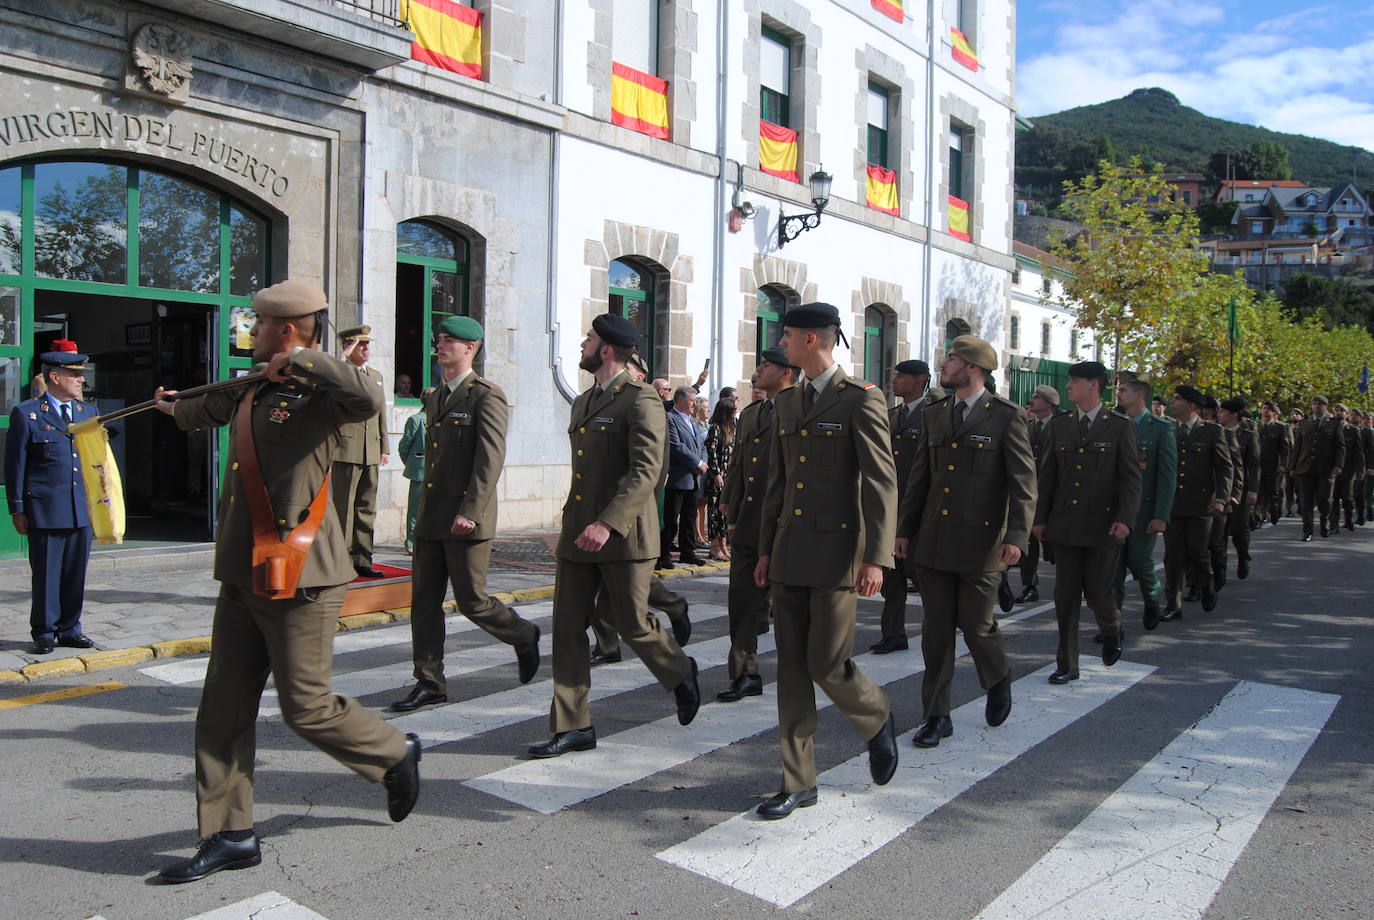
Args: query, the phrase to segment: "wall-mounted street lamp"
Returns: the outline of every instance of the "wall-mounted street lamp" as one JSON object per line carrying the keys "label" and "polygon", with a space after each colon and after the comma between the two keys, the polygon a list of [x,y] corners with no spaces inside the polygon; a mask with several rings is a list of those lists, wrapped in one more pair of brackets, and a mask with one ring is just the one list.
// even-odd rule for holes
{"label": "wall-mounted street lamp", "polygon": [[800,215],[781,215],[778,230],[778,245],[780,249],[788,242],[795,239],[803,232],[819,226],[822,212],[828,204],[833,177],[819,168],[809,179],[814,212]]}

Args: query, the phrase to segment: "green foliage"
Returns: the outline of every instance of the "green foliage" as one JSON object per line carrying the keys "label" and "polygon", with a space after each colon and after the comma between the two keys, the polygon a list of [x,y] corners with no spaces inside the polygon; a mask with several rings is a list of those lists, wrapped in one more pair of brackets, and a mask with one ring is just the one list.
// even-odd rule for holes
{"label": "green foliage", "polygon": [[1227,234],[1232,232],[1232,221],[1237,205],[1233,202],[1214,203],[1205,202],[1198,205],[1196,209],[1198,215],[1200,231],[1202,235]]}
{"label": "green foliage", "polygon": [[1256,140],[1244,149],[1227,148],[1213,153],[1208,160],[1205,172],[1214,182],[1229,178],[1239,180],[1261,180],[1265,179],[1286,180],[1293,178],[1289,149],[1281,144],[1271,140]]}
{"label": "green foliage", "polygon": [[1346,325],[1360,326],[1374,333],[1374,294],[1360,288],[1343,278],[1330,279],[1307,273],[1293,275],[1283,287],[1282,302],[1289,316],[1301,322],[1313,317],[1327,330]]}

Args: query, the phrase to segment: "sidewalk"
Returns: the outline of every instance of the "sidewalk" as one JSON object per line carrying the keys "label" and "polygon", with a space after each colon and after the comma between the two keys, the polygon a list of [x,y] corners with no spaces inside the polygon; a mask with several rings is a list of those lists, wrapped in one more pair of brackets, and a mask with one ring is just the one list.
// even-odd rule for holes
{"label": "sidewalk", "polygon": [[[88,574],[82,626],[97,648],[89,650],[59,648],[49,655],[33,656],[29,625],[30,571],[26,558],[0,562],[0,684],[66,676],[181,654],[201,654],[208,649],[214,605],[219,586],[213,578],[213,543],[170,548],[100,550],[92,553]],[[556,533],[523,533],[495,539],[487,586],[489,592],[508,604],[551,596],[554,578]],[[409,607],[340,619],[340,630],[355,629],[408,619]],[[374,562],[410,569],[412,560],[395,546],[378,548]],[[717,572],[726,563],[712,563],[699,567],[676,567],[667,576]],[[451,599],[445,605],[456,610]]]}

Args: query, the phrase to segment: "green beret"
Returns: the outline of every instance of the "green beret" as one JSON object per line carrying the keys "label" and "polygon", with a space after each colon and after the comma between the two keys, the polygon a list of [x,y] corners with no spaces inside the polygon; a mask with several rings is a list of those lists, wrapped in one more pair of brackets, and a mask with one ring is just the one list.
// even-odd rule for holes
{"label": "green beret", "polygon": [[982,368],[987,371],[995,371],[999,365],[997,354],[993,346],[985,340],[972,335],[962,335],[955,338],[949,346],[949,351],[968,363]]}
{"label": "green beret", "polygon": [[286,280],[260,290],[252,299],[251,307],[259,315],[291,319],[310,315],[328,308],[325,292],[316,285],[304,281]]}
{"label": "green beret", "polygon": [[453,315],[447,317],[435,327],[435,334],[446,334],[454,338],[464,341],[478,341],[484,338],[484,330],[478,322],[470,317],[466,316]]}

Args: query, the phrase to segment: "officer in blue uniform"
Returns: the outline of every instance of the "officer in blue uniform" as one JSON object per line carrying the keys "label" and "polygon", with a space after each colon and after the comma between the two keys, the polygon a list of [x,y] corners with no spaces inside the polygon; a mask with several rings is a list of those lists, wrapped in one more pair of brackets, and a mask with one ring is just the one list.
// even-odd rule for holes
{"label": "officer in blue uniform", "polygon": [[61,339],[53,344],[59,350],[40,354],[41,374],[48,391],[43,395],[17,404],[12,410],[6,447],[5,470],[9,508],[16,531],[27,538],[32,577],[31,629],[35,654],[52,653],[55,645],[82,649],[91,648],[94,643],[82,633],[80,619],[92,533],[78,455],[67,426],[96,417],[96,407],[80,400],[87,356],[76,352],[76,343]]}

